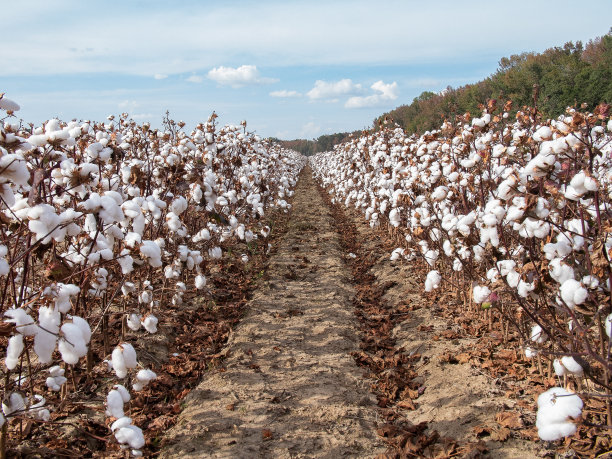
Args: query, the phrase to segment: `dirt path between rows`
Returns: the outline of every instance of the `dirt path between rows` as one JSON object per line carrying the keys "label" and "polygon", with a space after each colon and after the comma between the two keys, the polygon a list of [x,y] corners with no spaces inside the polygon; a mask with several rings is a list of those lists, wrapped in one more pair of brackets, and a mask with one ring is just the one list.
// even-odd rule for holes
{"label": "dirt path between rows", "polygon": [[246,316],[233,332],[228,342],[222,368],[212,371],[187,398],[179,422],[168,433],[169,446],[162,451],[161,457],[278,458],[323,457],[375,457],[387,449],[376,433],[376,398],[369,392],[370,381],[363,378],[363,370],[358,368],[351,354],[359,350],[359,325],[353,311],[351,276],[343,262],[343,253],[330,211],[321,198],[310,172],[305,170],[297,187],[288,230],[270,261],[267,284],[255,294]]}

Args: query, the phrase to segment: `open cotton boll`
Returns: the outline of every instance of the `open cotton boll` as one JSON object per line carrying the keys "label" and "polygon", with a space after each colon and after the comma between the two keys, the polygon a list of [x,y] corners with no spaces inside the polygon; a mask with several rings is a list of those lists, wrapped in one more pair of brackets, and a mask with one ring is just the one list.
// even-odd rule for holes
{"label": "open cotton boll", "polygon": [[127,374],[127,370],[131,368],[135,368],[137,365],[136,353],[132,345],[127,343],[121,343],[112,351],[112,360],[111,360],[113,369],[119,378],[124,378]]}
{"label": "open cotton boll", "polygon": [[7,351],[7,355],[5,360],[5,364],[8,370],[12,370],[16,367],[19,362],[21,354],[24,350],[23,335],[17,334],[18,335],[11,336],[8,341]]}
{"label": "open cotton boll", "polygon": [[132,419],[128,417],[124,416],[119,418],[111,424],[111,431],[113,432],[118,429],[125,427],[132,424]]}
{"label": "open cotton boll", "polygon": [[605,327],[606,333],[610,339],[611,336],[612,338],[612,313],[608,315],[605,320]]}
{"label": "open cotton boll", "polygon": [[10,111],[15,112],[20,110],[20,105],[15,102],[3,96],[3,97],[0,98],[0,109],[7,111]]}
{"label": "open cotton boll", "polygon": [[491,293],[491,291],[487,286],[483,286],[475,285],[473,289],[473,298],[476,303],[482,303],[488,300],[489,297]]}
{"label": "open cotton boll", "polygon": [[150,314],[148,314],[142,322],[141,322],[144,328],[150,333],[155,333],[157,332],[157,328],[158,320],[154,315]]}
{"label": "open cotton boll", "polygon": [[583,367],[571,356],[565,356],[561,358],[561,363],[567,370],[570,373],[577,376],[582,376],[584,372]]}
{"label": "open cotton boll", "polygon": [[137,450],[141,448],[145,445],[145,440],[142,431],[139,427],[132,425],[128,425],[115,430],[114,434],[117,441],[121,444],[128,444],[130,448],[136,449]]}
{"label": "open cotton boll", "polygon": [[31,316],[22,308],[15,308],[5,311],[4,316],[9,318],[4,321],[15,325],[16,331],[25,336],[32,336],[36,335],[38,328]]}
{"label": "open cotton boll", "polygon": [[538,344],[542,344],[547,341],[548,337],[546,333],[543,330],[541,326],[536,324],[532,327],[530,340]]}
{"label": "open cotton boll", "polygon": [[58,342],[58,349],[62,355],[62,359],[68,364],[74,364],[78,363],[79,359],[87,354],[87,346],[83,336],[83,332],[80,327],[73,323],[64,323],[61,328],[61,336]]}
{"label": "open cotton boll", "polygon": [[205,276],[200,274],[195,277],[195,286],[199,291],[199,289],[203,289],[206,285],[207,281]]}
{"label": "open cotton boll", "polygon": [[567,374],[567,370],[564,365],[563,365],[559,359],[554,359],[553,364],[553,366],[555,373],[558,377],[562,377],[566,375]]}
{"label": "open cotton boll", "polygon": [[149,369],[143,369],[138,372],[136,376],[137,381],[133,385],[133,389],[137,391],[141,390],[157,377],[156,373]]}
{"label": "open cotton boll", "polygon": [[426,292],[430,292],[434,289],[439,288],[442,278],[438,270],[433,270],[428,272],[425,282],[425,290]]}
{"label": "open cotton boll", "polygon": [[160,246],[153,241],[149,240],[143,240],[140,248],[140,252],[147,260],[152,267],[157,268],[162,266],[161,255],[161,250]]}
{"label": "open cotton boll", "polygon": [[80,317],[76,316],[69,316],[73,323],[80,329],[85,343],[88,344],[90,341],[92,333],[88,322],[84,319]]}
{"label": "open cotton boll", "polygon": [[107,406],[106,413],[107,416],[114,417],[119,419],[124,417],[124,409],[123,411],[124,402],[123,398],[119,391],[113,388],[107,395],[106,406]]}
{"label": "open cotton boll", "polygon": [[536,426],[538,429],[538,434],[542,440],[549,441],[554,441],[573,434],[576,432],[576,426],[570,419],[576,419],[582,414],[583,402],[576,394],[572,393],[561,387],[553,387],[539,396],[537,401],[538,409],[536,420]]}
{"label": "open cotton boll", "polygon": [[58,311],[62,313],[66,313],[70,310],[71,306],[70,302],[71,298],[76,296],[80,292],[80,288],[73,284],[67,284],[57,283],[57,295],[55,299],[55,306]]}
{"label": "open cotton boll", "polygon": [[530,359],[538,355],[538,351],[535,349],[531,347],[527,346],[524,350],[525,356],[527,359]]}
{"label": "open cotton boll", "polygon": [[0,183],[5,183],[9,182],[19,187],[26,187],[30,178],[30,173],[25,160],[22,155],[14,153],[9,153],[0,157],[0,171],[2,171],[0,178]]}
{"label": "open cotton boll", "polygon": [[67,378],[64,376],[65,370],[58,365],[52,367],[48,369],[50,376],[46,380],[46,386],[51,390],[56,392],[60,390],[62,385],[67,381]]}
{"label": "open cotton boll", "polygon": [[123,274],[127,275],[133,271],[133,267],[134,259],[132,258],[128,249],[124,249],[120,252],[120,256],[116,259],[121,268]]}
{"label": "open cotton boll", "polygon": [[52,358],[52,354],[55,348],[60,328],[61,317],[59,312],[44,306],[39,307],[39,316],[38,320],[39,326],[34,339],[34,350],[38,357],[40,363],[46,364],[51,362]]}
{"label": "open cotton boll", "polygon": [[214,259],[218,259],[222,258],[222,249],[219,247],[214,247],[208,250],[210,258]]}
{"label": "open cotton boll", "polygon": [[141,325],[141,320],[142,316],[139,314],[133,313],[127,316],[127,324],[130,329],[134,331],[136,331],[140,329]]}
{"label": "open cotton boll", "polygon": [[561,298],[570,309],[573,309],[576,305],[583,304],[586,300],[588,296],[588,291],[583,287],[581,283],[573,279],[568,279],[561,285],[559,290]]}
{"label": "open cotton boll", "polygon": [[172,212],[178,216],[180,215],[187,209],[188,205],[187,201],[184,197],[180,196],[180,197],[176,199],[172,202],[170,207]]}
{"label": "open cotton boll", "polygon": [[394,249],[390,257],[390,261],[395,261],[401,258],[405,251],[403,248],[398,248]]}
{"label": "open cotton boll", "polygon": [[124,404],[130,401],[131,397],[129,392],[126,387],[120,384],[117,384],[113,386],[114,389],[118,391],[122,398]]}
{"label": "open cotton boll", "polygon": [[16,392],[13,392],[9,395],[8,400],[2,401],[2,410],[5,416],[8,416],[14,413],[18,412],[22,412],[26,410],[27,406],[26,401],[22,395]]}

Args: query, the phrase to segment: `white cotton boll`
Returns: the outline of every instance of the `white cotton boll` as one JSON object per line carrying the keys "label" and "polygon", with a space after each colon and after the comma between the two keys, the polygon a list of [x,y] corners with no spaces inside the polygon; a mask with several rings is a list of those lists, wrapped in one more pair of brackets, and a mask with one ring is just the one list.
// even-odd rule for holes
{"label": "white cotton boll", "polygon": [[246,264],[247,263],[249,262],[249,258],[246,254],[242,254],[241,257],[241,261]]}
{"label": "white cotton boll", "polygon": [[14,392],[9,395],[8,400],[2,403],[2,410],[5,416],[7,416],[13,413],[26,411],[27,406],[26,401],[22,395],[16,392]]}
{"label": "white cotton boll", "polygon": [[574,375],[581,376],[583,375],[584,371],[581,365],[571,356],[563,356],[561,360],[562,365],[566,368],[568,372]]}
{"label": "white cotton boll", "polygon": [[20,308],[15,308],[7,310],[3,315],[9,318],[4,320],[9,323],[13,323],[15,325],[17,332],[25,336],[32,336],[36,335],[38,328],[34,322],[32,318],[24,309]]}
{"label": "white cotton boll", "polygon": [[122,352],[125,364],[128,369],[137,367],[137,355],[135,350],[131,344],[123,343],[118,346],[122,348]]}
{"label": "white cotton boll", "polygon": [[561,284],[568,280],[574,280],[574,271],[572,267],[562,262],[562,258],[554,258],[549,264],[549,276],[556,281]]}
{"label": "white cotton boll", "polygon": [[599,281],[596,277],[591,275],[586,275],[588,276],[584,276],[581,280],[581,283],[587,288],[591,289],[595,289],[599,287]]}
{"label": "white cotton boll", "polygon": [[538,397],[538,410],[536,420],[536,425],[540,438],[545,441],[554,441],[573,434],[576,432],[576,426],[570,419],[576,419],[582,414],[583,402],[577,395],[572,393],[561,387],[554,387],[545,392]]}
{"label": "white cotton boll", "polygon": [[117,384],[113,386],[114,389],[118,391],[122,398],[124,404],[130,401],[131,397],[129,392],[126,388],[126,387],[120,384]]}
{"label": "white cotton boll", "polygon": [[80,288],[73,284],[66,284],[59,283],[57,286],[57,295],[55,299],[55,305],[57,310],[62,313],[67,313],[71,308],[71,298],[76,296],[80,292]]}
{"label": "white cotton boll", "polygon": [[433,267],[434,266],[437,259],[438,259],[439,253],[437,250],[427,250],[429,251],[425,252],[424,257],[426,261],[429,265]]}
{"label": "white cotton boll", "polygon": [[390,257],[390,261],[396,261],[401,258],[405,251],[403,248],[398,248],[394,249]]}
{"label": "white cotton boll", "polygon": [[79,359],[87,354],[87,346],[85,342],[81,328],[73,323],[64,323],[61,328],[62,335],[58,342],[58,349],[62,355],[62,359],[68,364],[74,364],[78,363]]}
{"label": "white cotton boll", "polygon": [[128,295],[136,290],[136,287],[134,283],[130,282],[125,282],[122,286],[121,290],[123,295],[125,296],[129,296]]}
{"label": "white cotton boll", "polygon": [[498,271],[496,268],[492,268],[487,271],[486,276],[487,280],[488,280],[492,283],[494,283],[497,279],[498,281],[499,275]]}
{"label": "white cotton boll", "polygon": [[89,323],[84,319],[80,317],[76,316],[71,316],[72,323],[77,326],[80,330],[82,334],[84,341],[87,345],[90,341],[92,333]]}
{"label": "white cotton boll", "polygon": [[607,334],[609,338],[612,337],[612,313],[608,315],[605,320],[605,329]]}
{"label": "white cotton boll", "polygon": [[24,349],[23,335],[19,334],[13,336],[9,338],[8,342],[7,351],[7,355],[5,360],[5,364],[8,370],[12,370],[16,367],[19,362],[20,356]]}
{"label": "white cotton boll", "polygon": [[120,417],[115,421],[111,424],[111,431],[113,432],[120,428],[128,426],[132,424],[132,419],[128,417],[124,416]]}
{"label": "white cotton boll", "polygon": [[117,441],[121,444],[128,444],[131,448],[136,449],[142,448],[145,444],[145,440],[142,431],[139,427],[132,425],[127,426],[116,429],[114,434]]}
{"label": "white cotton boll", "polygon": [[141,320],[142,316],[139,314],[133,313],[127,316],[127,324],[130,329],[134,331],[138,331],[140,329],[141,325]]}
{"label": "white cotton boll", "polygon": [[475,285],[473,289],[473,298],[476,303],[482,303],[488,300],[489,297],[491,293],[491,291],[487,286],[483,286]]}
{"label": "white cotton boll", "polygon": [[499,269],[500,273],[502,276],[506,276],[514,270],[516,266],[516,262],[513,260],[502,260],[497,262],[497,268]]}
{"label": "white cotton boll", "polygon": [[108,392],[106,403],[107,408],[106,413],[107,416],[114,417],[119,419],[124,418],[124,412],[123,408],[124,404],[123,398],[118,390],[114,389]]}
{"label": "white cotton boll", "polygon": [[46,364],[51,362],[52,358],[52,354],[55,348],[60,327],[61,317],[59,312],[44,306],[39,307],[39,315],[38,322],[40,326],[38,329],[34,339],[34,350],[38,357],[40,363]]}
{"label": "white cotton boll", "polygon": [[118,378],[125,378],[127,375],[127,367],[125,364],[125,360],[123,357],[123,352],[121,347],[117,346],[113,351],[111,359],[112,366],[114,371]]}
{"label": "white cotton boll", "polygon": [[499,235],[496,227],[484,227],[480,229],[480,244],[484,246],[489,241],[493,247],[499,247]]}
{"label": "white cotton boll", "polygon": [[153,241],[149,240],[143,240],[140,249],[140,253],[147,259],[151,267],[157,268],[162,266],[161,255],[161,250],[160,246]]}
{"label": "white cotton boll", "polygon": [[124,249],[120,252],[120,256],[116,259],[121,268],[122,274],[126,275],[132,272],[134,268],[133,267],[134,259],[132,258],[128,249]]}
{"label": "white cotton boll", "polygon": [[520,280],[517,286],[517,291],[520,297],[526,298],[529,297],[530,292],[532,292],[535,288],[535,284],[533,283],[528,283],[522,280]]}
{"label": "white cotton boll", "polygon": [[400,218],[399,210],[397,208],[393,208],[390,212],[388,217],[389,219],[390,224],[395,227],[399,227],[401,219]]}
{"label": "white cotton boll", "polygon": [[150,383],[150,381],[154,380],[157,376],[152,370],[148,369],[143,369],[138,372],[136,376],[137,381],[133,385],[133,389],[137,391],[141,390]]}
{"label": "white cotton boll", "polygon": [[205,276],[200,274],[195,277],[195,285],[196,289],[203,289],[206,285],[207,281]]}
{"label": "white cotton boll", "polygon": [[178,216],[180,215],[187,209],[188,205],[187,201],[184,197],[180,196],[180,197],[174,200],[171,204],[171,211]]}
{"label": "white cotton boll", "polygon": [[550,140],[552,137],[552,131],[550,127],[546,126],[542,126],[533,134],[532,138],[537,141],[540,142],[547,140]]}
{"label": "white cotton boll", "polygon": [[524,351],[525,353],[525,357],[529,359],[530,359],[538,355],[538,351],[530,347],[525,347]]}
{"label": "white cotton boll", "polygon": [[560,294],[561,298],[570,309],[572,309],[577,305],[581,304],[585,302],[588,296],[588,291],[577,281],[573,279],[567,279],[560,287]]}
{"label": "white cotton boll", "polygon": [[139,298],[139,303],[147,304],[151,303],[153,299],[153,295],[151,291],[149,290],[144,290],[140,293]]}
{"label": "white cotton boll", "polygon": [[15,102],[5,97],[1,97],[3,98],[0,98],[0,109],[7,111],[10,111],[15,112],[20,110],[20,106]]}
{"label": "white cotton boll", "polygon": [[532,327],[530,340],[538,344],[542,344],[546,342],[548,338],[546,334],[543,330],[541,326],[536,324]]}
{"label": "white cotton boll", "polygon": [[209,254],[210,258],[214,259],[218,259],[222,258],[222,249],[219,247],[214,247],[210,249],[209,250]]}
{"label": "white cotton boll", "polygon": [[146,330],[150,333],[155,333],[157,332],[157,328],[158,320],[154,315],[150,314],[148,314],[142,322],[142,324]]}
{"label": "white cotton boll", "polygon": [[440,274],[438,270],[433,270],[429,272],[428,273],[425,282],[425,290],[426,292],[430,292],[434,289],[435,289],[439,288],[442,279]]}
{"label": "white cotton boll", "polygon": [[567,370],[564,365],[563,365],[559,359],[554,359],[553,364],[553,366],[555,373],[558,377],[562,377],[567,374]]}

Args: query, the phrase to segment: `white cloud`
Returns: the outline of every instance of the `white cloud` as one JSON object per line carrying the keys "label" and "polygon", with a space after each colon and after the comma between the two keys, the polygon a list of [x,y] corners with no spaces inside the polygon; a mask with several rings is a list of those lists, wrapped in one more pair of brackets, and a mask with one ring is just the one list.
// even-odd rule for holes
{"label": "white cloud", "polygon": [[185,80],[192,83],[202,83],[203,79],[203,77],[198,75],[192,75]]}
{"label": "white cloud", "polygon": [[296,91],[292,90],[279,90],[277,91],[273,91],[268,94],[272,97],[281,98],[295,98],[300,97],[303,95],[302,94]]}
{"label": "white cloud", "polygon": [[354,84],[351,79],[343,79],[336,82],[329,82],[321,80],[317,80],[313,88],[306,94],[311,100],[332,99],[337,99],[338,96],[356,94],[360,93],[364,90],[360,84]]}
{"label": "white cloud", "polygon": [[165,79],[169,76],[166,74],[157,73],[154,75],[154,79],[159,80]]}
{"label": "white cloud", "polygon": [[255,65],[243,65],[236,68],[220,66],[209,71],[207,75],[209,79],[213,80],[222,85],[228,85],[232,87],[237,88],[247,85],[267,84],[276,82],[279,80],[261,76]]}
{"label": "white cloud", "polygon": [[303,138],[314,138],[318,136],[321,132],[321,127],[314,122],[315,121],[310,121],[302,126],[300,133],[300,137]]}
{"label": "white cloud", "polygon": [[349,98],[345,104],[345,108],[358,108],[375,107],[387,104],[389,102],[396,100],[398,97],[398,87],[397,82],[386,84],[381,80],[380,80],[371,85],[371,88],[377,93],[367,96],[356,96]]}
{"label": "white cloud", "polygon": [[[76,0],[62,0],[61,6],[51,7],[41,0],[36,0],[36,6],[26,8],[19,2],[2,2],[3,35],[10,38],[11,45],[3,48],[0,75],[40,75],[94,72],[112,72],[150,76],[156,74],[183,74],[217,66],[222,62],[235,65],[247,59],[261,66],[320,65],[404,65],[419,62],[460,62],[490,56],[494,63],[502,56],[527,50],[542,50],[550,46],[558,46],[568,40],[586,40],[608,32],[612,3],[608,0],[592,0],[588,9],[575,9],[569,0],[559,0],[555,9],[546,2],[514,0],[510,9],[501,2],[475,0],[468,9],[463,2],[444,0],[429,3],[393,0],[374,2],[370,0],[312,0],[306,4],[279,1],[241,2],[239,10],[233,2],[154,2],[154,7],[144,9],[116,0],[109,0],[93,15]],[[68,44],[73,42],[78,36],[78,47],[86,53],[71,51]],[[432,33],[431,21],[436,21],[436,33]],[[115,14],[119,7],[122,15]]]}

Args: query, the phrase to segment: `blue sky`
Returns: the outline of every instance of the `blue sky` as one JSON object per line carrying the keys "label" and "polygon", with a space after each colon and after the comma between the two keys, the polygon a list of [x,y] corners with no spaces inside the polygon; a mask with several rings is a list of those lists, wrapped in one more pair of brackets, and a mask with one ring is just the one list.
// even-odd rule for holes
{"label": "blue sky", "polygon": [[2,26],[3,48],[0,54],[0,92],[21,105],[20,117],[37,125],[50,118],[104,120],[108,114],[130,113],[138,121],[148,120],[156,127],[167,109],[175,120],[184,120],[190,129],[215,110],[223,123],[236,124],[246,118],[249,128],[265,137],[310,138],[323,134],[369,127],[376,116],[401,104],[409,103],[424,90],[436,91],[480,80],[494,72],[501,57],[524,51],[538,51],[570,41],[587,40],[607,33],[612,23],[612,0],[592,0],[586,4],[573,1],[446,1],[427,2],[406,0],[296,1],[257,0],[227,1],[128,1],[25,0],[2,2]]}

